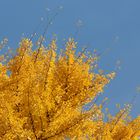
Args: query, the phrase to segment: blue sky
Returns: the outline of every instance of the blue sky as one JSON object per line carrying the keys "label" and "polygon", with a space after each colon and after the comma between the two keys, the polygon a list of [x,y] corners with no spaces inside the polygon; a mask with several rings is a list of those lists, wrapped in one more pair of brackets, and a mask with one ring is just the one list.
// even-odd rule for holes
{"label": "blue sky", "polygon": [[[59,48],[63,48],[63,38],[74,37],[78,43],[80,49],[84,46],[88,44],[88,50],[92,51],[96,48],[98,52],[103,52],[106,51],[100,60],[99,63],[100,68],[105,70],[106,72],[113,71],[115,68],[117,60],[121,62],[121,70],[118,71],[117,76],[108,86],[105,91],[105,95],[103,96],[108,96],[110,100],[106,106],[109,107],[112,113],[116,112],[115,104],[119,103],[122,105],[131,101],[131,100],[136,93],[136,87],[140,85],[140,61],[139,63],[140,57],[140,1],[138,0],[83,0],[0,0],[0,40],[6,36],[9,40],[9,47],[16,48],[20,39],[23,35],[29,37],[32,32],[36,29],[42,18],[44,19],[41,24],[37,31],[38,34],[41,34],[49,17],[51,17],[58,11],[59,13],[48,30],[46,37],[49,42],[52,37],[54,33],[57,34]],[[140,95],[138,95],[136,99],[135,104],[131,113],[133,117],[140,114]],[[82,21],[83,26],[79,27],[79,31],[77,35],[75,35],[77,29],[76,24],[78,21]],[[63,10],[59,10],[60,6],[63,6]],[[107,51],[106,50],[110,49],[110,51]]]}

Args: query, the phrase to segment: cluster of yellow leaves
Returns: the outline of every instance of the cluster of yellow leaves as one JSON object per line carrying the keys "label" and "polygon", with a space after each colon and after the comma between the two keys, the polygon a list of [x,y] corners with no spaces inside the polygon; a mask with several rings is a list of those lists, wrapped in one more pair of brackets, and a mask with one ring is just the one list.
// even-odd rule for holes
{"label": "cluster of yellow leaves", "polygon": [[[20,42],[20,46],[17,50],[17,54],[6,63],[0,63],[0,139],[3,140],[62,140],[66,139],[81,140],[89,139],[94,140],[136,140],[140,134],[140,117],[134,120],[126,123],[125,120],[117,116],[107,122],[103,122],[103,114],[101,110],[101,106],[97,106],[94,102],[90,110],[83,110],[83,106],[94,100],[99,93],[103,92],[104,87],[115,75],[115,73],[108,74],[106,75],[94,73],[92,66],[94,59],[82,53],[77,56],[75,53],[76,44],[71,38],[66,45],[66,50],[62,50],[61,54],[57,54],[57,48],[55,40],[52,41],[48,47],[44,47],[42,44],[38,46],[38,49],[34,50],[32,48],[32,42],[26,38]],[[119,115],[124,116],[125,112],[121,115],[122,111]]]}

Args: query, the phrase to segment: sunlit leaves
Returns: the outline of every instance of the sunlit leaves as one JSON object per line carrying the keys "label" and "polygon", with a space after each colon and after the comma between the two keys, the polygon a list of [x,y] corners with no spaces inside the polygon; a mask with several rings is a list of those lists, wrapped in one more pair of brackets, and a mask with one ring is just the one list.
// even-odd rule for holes
{"label": "sunlit leaves", "polygon": [[[140,133],[140,125],[139,118],[132,120],[128,119],[128,115],[129,111],[126,107],[122,109],[114,116],[108,114],[109,118],[107,122],[104,122],[104,114],[102,111],[105,99],[99,106],[93,101],[100,93],[104,91],[104,87],[117,75],[113,72],[105,75],[101,69],[98,74],[94,72],[95,64],[94,62],[97,61],[97,56],[86,52],[84,50],[76,55],[77,42],[70,38],[66,44],[66,49],[62,50],[60,54],[57,51],[56,40],[53,40],[47,48],[44,43],[43,45],[44,38],[40,37],[36,44],[38,48],[34,50],[32,48],[33,44],[31,40],[26,38],[22,39],[17,50],[15,56],[5,63],[0,63],[0,135],[0,139],[5,140],[19,140],[62,140],[66,138],[82,140],[89,139],[98,140],[96,139],[107,140],[117,140],[121,139],[126,140],[137,139]],[[83,110],[83,106],[88,104],[91,103],[91,107],[87,110]],[[0,59],[4,59],[1,54]]]}

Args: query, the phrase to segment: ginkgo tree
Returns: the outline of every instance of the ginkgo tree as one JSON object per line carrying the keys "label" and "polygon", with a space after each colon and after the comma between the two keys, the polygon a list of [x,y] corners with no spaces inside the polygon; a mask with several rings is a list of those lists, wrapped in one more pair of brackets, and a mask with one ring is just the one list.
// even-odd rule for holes
{"label": "ginkgo tree", "polygon": [[[122,109],[114,116],[109,115],[107,120],[104,119],[105,115],[102,110],[104,101],[100,104],[97,105],[95,99],[104,91],[104,87],[114,78],[115,74],[114,72],[108,74],[98,73],[94,71],[97,57],[86,53],[84,49],[81,53],[76,53],[76,49],[77,45],[72,38],[66,42],[65,50],[61,50],[58,54],[56,41],[52,40],[49,46],[43,45],[42,41],[36,44],[39,46],[34,50],[32,40],[25,38],[21,40],[20,45],[13,57],[9,58],[3,55],[0,56],[0,139],[4,140],[68,140],[66,139],[77,140],[138,140],[140,135],[140,116],[133,120],[129,118],[129,113],[130,105]],[[84,106],[90,104],[89,109],[83,109]]]}

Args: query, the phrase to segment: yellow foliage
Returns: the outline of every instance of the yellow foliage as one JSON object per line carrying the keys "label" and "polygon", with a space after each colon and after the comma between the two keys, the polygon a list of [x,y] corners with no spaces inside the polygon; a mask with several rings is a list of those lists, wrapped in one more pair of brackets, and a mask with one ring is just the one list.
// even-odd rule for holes
{"label": "yellow foliage", "polygon": [[83,110],[83,106],[86,105],[95,99],[99,93],[103,92],[105,85],[109,83],[114,77],[115,73],[104,75],[101,73],[95,73],[93,63],[97,59],[82,53],[78,56],[75,54],[76,44],[72,38],[67,42],[65,51],[63,50],[61,54],[57,54],[57,48],[55,40],[52,41],[48,48],[41,45],[35,50],[32,49],[32,41],[26,38],[20,42],[20,46],[17,50],[17,54],[6,63],[1,62],[0,65],[0,137],[1,140],[63,140],[69,138],[73,140],[84,140],[88,139],[95,140],[136,140],[140,134],[140,119],[139,117],[132,121],[126,122],[127,112],[121,110],[116,116],[111,118],[108,122],[104,122],[103,118],[102,105],[99,106],[94,103],[89,110]]}

